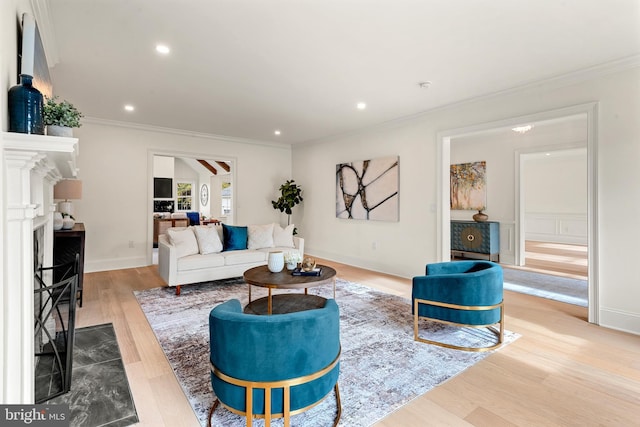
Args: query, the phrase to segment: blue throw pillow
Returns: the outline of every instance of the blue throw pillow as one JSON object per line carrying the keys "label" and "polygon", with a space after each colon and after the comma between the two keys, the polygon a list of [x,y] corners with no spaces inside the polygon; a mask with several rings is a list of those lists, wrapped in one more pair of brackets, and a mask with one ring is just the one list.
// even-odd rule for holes
{"label": "blue throw pillow", "polygon": [[223,228],[224,246],[224,251],[241,250],[247,249],[248,233],[248,228],[245,226],[231,226],[222,224]]}

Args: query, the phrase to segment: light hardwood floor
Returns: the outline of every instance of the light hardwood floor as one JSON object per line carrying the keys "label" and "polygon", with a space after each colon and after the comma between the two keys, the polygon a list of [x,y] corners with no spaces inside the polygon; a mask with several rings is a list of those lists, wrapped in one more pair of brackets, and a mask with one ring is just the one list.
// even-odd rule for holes
{"label": "light hardwood floor", "polygon": [[578,245],[532,241],[525,241],[525,266],[521,267],[507,266],[513,268],[547,274],[583,280],[587,280],[588,276],[588,250],[586,245]]}
{"label": "light hardwood floor", "polygon": [[[640,337],[588,324],[585,308],[506,291],[505,295],[506,313],[506,328],[522,335],[518,340],[494,353],[461,374],[412,401],[375,425],[379,427],[417,426],[640,426]],[[132,292],[164,285],[155,266],[142,268],[92,273],[85,275],[84,307],[78,310],[78,327],[110,322],[114,324],[140,420],[140,426],[169,427],[182,426],[197,427],[198,423]],[[337,269],[338,277],[409,298],[412,281],[327,261],[320,261]],[[412,339],[412,325],[407,325],[407,338]]]}

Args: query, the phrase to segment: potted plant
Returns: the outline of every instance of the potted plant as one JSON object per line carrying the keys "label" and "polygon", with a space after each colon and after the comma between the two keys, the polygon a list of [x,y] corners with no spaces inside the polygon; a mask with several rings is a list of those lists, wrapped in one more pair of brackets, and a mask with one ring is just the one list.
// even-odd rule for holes
{"label": "potted plant", "polygon": [[274,209],[278,209],[282,212],[285,212],[288,216],[288,226],[290,223],[290,217],[292,213],[292,208],[303,201],[302,194],[302,190],[300,186],[296,184],[294,180],[288,180],[283,184],[279,188],[281,195],[276,201],[271,202]]}
{"label": "potted plant", "polygon": [[58,102],[56,95],[52,98],[46,98],[43,108],[43,113],[44,123],[47,127],[47,135],[73,137],[72,128],[81,126],[80,119],[84,115],[72,104],[65,100]]}
{"label": "potted plant", "polygon": [[291,252],[285,252],[284,255],[284,260],[286,264],[288,270],[294,270],[297,266],[302,260],[302,259],[301,255],[297,252],[289,251]]}

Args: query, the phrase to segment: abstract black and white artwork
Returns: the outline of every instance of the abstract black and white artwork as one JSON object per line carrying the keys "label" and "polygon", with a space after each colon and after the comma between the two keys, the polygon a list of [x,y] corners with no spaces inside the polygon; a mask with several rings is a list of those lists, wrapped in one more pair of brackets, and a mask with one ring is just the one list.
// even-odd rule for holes
{"label": "abstract black and white artwork", "polygon": [[399,221],[399,156],[394,156],[380,158],[336,164],[336,217],[346,219],[393,221]]}

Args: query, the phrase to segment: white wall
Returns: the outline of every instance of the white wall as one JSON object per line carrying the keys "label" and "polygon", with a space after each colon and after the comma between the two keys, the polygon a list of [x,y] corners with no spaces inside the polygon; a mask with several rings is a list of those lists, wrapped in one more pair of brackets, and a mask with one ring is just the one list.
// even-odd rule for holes
{"label": "white wall", "polygon": [[175,171],[174,159],[173,157],[163,156],[154,156],[153,163],[153,173],[154,177],[170,178],[174,178]]}
{"label": "white wall", "polygon": [[168,132],[161,129],[122,126],[88,119],[81,128],[75,130],[75,136],[79,138],[80,154],[78,158],[79,177],[83,182],[83,198],[73,203],[77,220],[86,224],[86,249],[85,268],[87,272],[147,265],[147,251],[152,241],[152,180],[153,154],[180,155],[184,157],[229,158],[237,165],[235,202],[237,224],[264,223],[279,220],[279,212],[273,209],[270,202],[281,182],[291,176],[291,156],[289,146],[210,137],[190,133]]}
{"label": "white wall", "polygon": [[[425,263],[437,261],[437,225],[436,213],[439,209],[436,184],[438,133],[575,105],[598,101],[598,172],[597,177],[599,233],[599,293],[600,321],[602,325],[640,333],[640,275],[633,267],[637,251],[634,243],[640,240],[640,227],[632,226],[640,215],[640,192],[635,166],[640,156],[640,69],[636,67],[563,86],[555,82],[430,112],[416,118],[349,135],[293,148],[293,178],[305,188],[304,208],[294,212],[294,219],[300,227],[308,253],[406,277],[422,274]],[[335,219],[335,164],[345,161],[379,157],[386,155],[400,155],[400,222],[391,223],[339,220]],[[496,216],[506,215],[512,208],[505,205]]]}
{"label": "white wall", "polygon": [[587,216],[588,208],[587,167],[587,150],[583,149],[551,151],[523,156],[521,175],[523,180],[523,192],[525,212],[525,224],[526,240],[533,240],[558,243],[588,244],[588,225]]}

